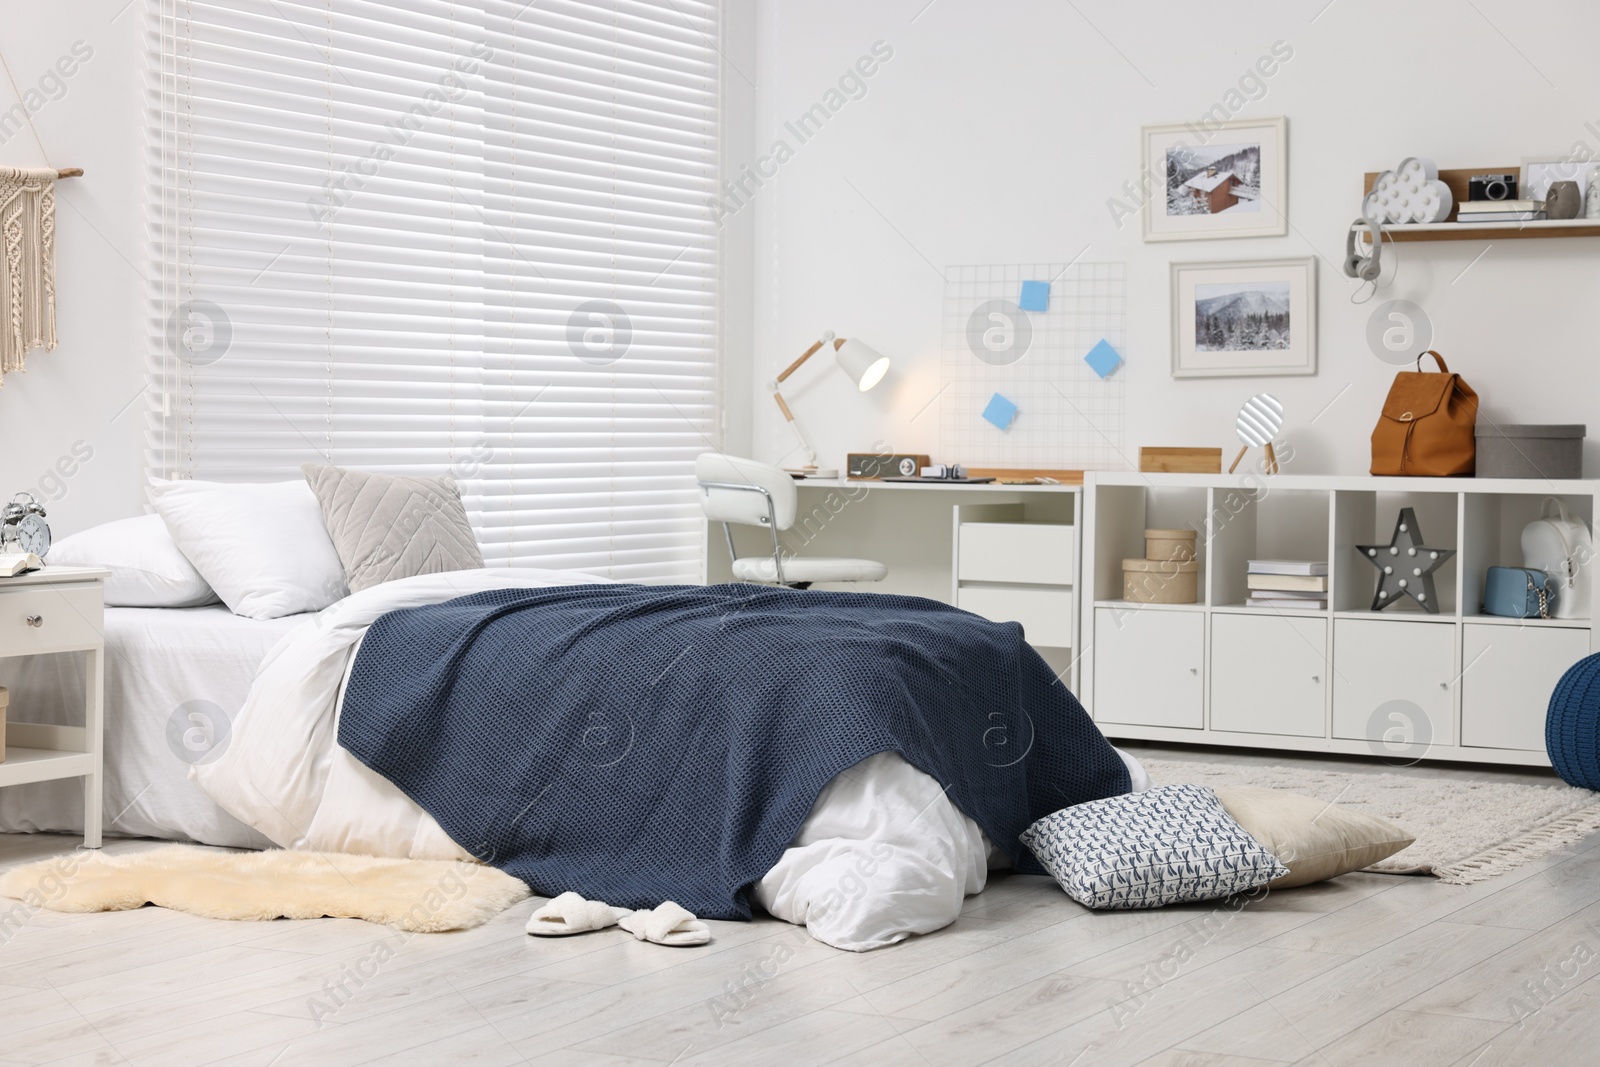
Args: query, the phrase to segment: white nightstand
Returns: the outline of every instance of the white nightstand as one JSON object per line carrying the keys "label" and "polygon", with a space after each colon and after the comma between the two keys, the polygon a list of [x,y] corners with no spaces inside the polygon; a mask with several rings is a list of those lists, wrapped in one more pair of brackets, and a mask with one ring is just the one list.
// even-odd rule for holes
{"label": "white nightstand", "polygon": [[29,709],[12,695],[7,726],[5,759],[0,764],[0,787],[74,777],[84,778],[84,845],[93,849],[101,846],[102,818],[103,728],[103,579],[110,573],[99,568],[44,567],[41,571],[0,579],[0,658],[62,652],[85,652],[85,709],[83,726],[62,726],[13,721]]}

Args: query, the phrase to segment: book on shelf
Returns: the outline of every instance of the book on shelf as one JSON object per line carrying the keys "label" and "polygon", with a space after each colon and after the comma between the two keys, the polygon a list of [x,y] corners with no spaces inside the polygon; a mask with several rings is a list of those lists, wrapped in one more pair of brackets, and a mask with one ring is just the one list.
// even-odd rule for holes
{"label": "book on shelf", "polygon": [[1246,599],[1246,606],[1296,610],[1326,610],[1328,603],[1327,599],[1288,599],[1266,598],[1252,596]]}
{"label": "book on shelf", "polygon": [[1251,590],[1284,591],[1319,591],[1325,593],[1328,589],[1328,576],[1263,574],[1251,573],[1247,575],[1247,588]]}
{"label": "book on shelf", "polygon": [[1484,212],[1458,216],[1456,222],[1461,223],[1519,222],[1528,221],[1543,221],[1548,217],[1544,211],[1531,210],[1523,211]]}
{"label": "book on shelf", "polygon": [[1263,559],[1248,561],[1248,572],[1254,574],[1301,575],[1322,576],[1328,574],[1328,563],[1324,561],[1292,560],[1283,559]]}
{"label": "book on shelf", "polygon": [[1456,205],[1458,216],[1513,211],[1545,211],[1545,204],[1543,200],[1520,199],[1511,200],[1464,201]]}
{"label": "book on shelf", "polygon": [[1252,589],[1249,595],[1257,599],[1292,600],[1321,599],[1326,598],[1327,594],[1326,590],[1270,590]]}

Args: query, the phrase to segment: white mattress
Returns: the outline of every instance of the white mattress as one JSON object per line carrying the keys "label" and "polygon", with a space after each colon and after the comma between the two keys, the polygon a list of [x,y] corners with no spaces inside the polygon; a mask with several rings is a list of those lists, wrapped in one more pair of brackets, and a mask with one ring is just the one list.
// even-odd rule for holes
{"label": "white mattress", "polygon": [[[223,811],[189,779],[190,762],[200,753],[185,744],[185,731],[196,729],[195,711],[225,725],[242,706],[259,665],[276,641],[309,616],[259,621],[233,615],[223,605],[186,609],[108,608],[105,613],[106,833],[154,837],[237,847],[269,848],[270,841]],[[9,717],[17,721],[81,724],[83,696],[81,653],[0,660],[0,683],[11,690]],[[57,831],[79,833],[83,827],[81,778],[0,788],[0,831]]]}

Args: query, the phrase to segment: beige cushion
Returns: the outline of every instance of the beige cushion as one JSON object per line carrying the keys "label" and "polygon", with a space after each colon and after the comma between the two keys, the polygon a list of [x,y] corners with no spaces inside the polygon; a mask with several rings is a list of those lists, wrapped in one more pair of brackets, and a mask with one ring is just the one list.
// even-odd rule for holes
{"label": "beige cushion", "polygon": [[345,571],[352,593],[399,578],[484,567],[483,560],[452,477],[412,477],[345,469],[326,465],[306,464],[301,468],[321,507],[326,528]]}
{"label": "beige cushion", "polygon": [[1222,786],[1215,789],[1229,815],[1291,872],[1268,883],[1271,890],[1306,885],[1370,866],[1409,846],[1415,839],[1390,822],[1304,795],[1248,786]]}

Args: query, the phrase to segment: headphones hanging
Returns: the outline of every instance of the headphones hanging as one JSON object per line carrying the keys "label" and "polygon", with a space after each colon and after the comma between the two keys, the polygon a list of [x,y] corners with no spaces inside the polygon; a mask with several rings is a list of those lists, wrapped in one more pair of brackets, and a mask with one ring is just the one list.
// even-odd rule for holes
{"label": "headphones hanging", "polygon": [[[1347,230],[1343,274],[1367,284],[1357,288],[1350,298],[1353,304],[1366,303],[1375,296],[1379,288],[1394,284],[1398,275],[1399,267],[1398,250],[1391,252],[1394,269],[1387,282],[1380,282],[1382,247],[1384,231],[1380,222],[1370,216],[1363,216],[1352,222]],[[1365,254],[1358,250],[1357,235],[1364,226],[1370,239],[1371,251]],[[1395,238],[1389,236],[1391,244]]]}
{"label": "headphones hanging", "polygon": [[[1351,223],[1347,231],[1344,270],[1346,276],[1375,284],[1380,274],[1382,231],[1381,224],[1368,217],[1364,216]],[[1369,255],[1362,255],[1357,248],[1357,236],[1359,229],[1364,226],[1369,231],[1372,250]]]}

